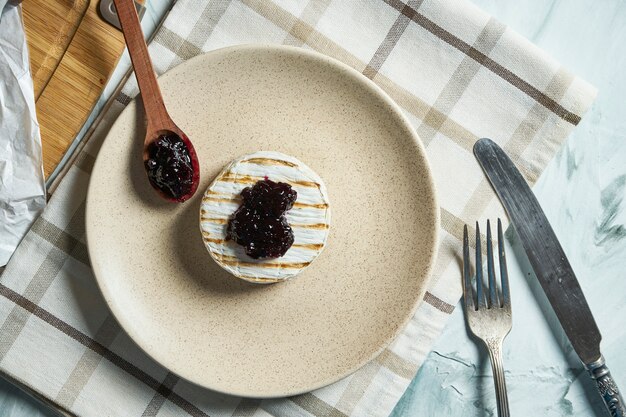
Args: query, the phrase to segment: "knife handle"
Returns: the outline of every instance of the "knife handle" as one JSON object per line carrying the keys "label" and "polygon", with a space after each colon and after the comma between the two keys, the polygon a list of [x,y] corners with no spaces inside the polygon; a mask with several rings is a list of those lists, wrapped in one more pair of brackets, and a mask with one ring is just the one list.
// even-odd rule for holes
{"label": "knife handle", "polygon": [[606,365],[603,355],[598,360],[589,364],[585,365],[587,370],[596,383],[598,389],[606,407],[612,417],[626,417],[626,406],[617,386]]}

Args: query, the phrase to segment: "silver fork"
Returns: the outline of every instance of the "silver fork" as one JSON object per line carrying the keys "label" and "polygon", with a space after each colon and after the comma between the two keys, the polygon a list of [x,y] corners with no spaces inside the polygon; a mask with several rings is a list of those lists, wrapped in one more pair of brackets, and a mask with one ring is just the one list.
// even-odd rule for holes
{"label": "silver fork", "polygon": [[500,417],[510,417],[502,357],[502,343],[512,326],[510,293],[507,272],[501,221],[498,218],[498,249],[501,284],[501,295],[498,289],[495,276],[490,221],[487,222],[487,270],[489,290],[486,298],[483,280],[480,232],[478,222],[476,224],[476,299],[474,295],[470,269],[468,234],[467,224],[464,228],[463,251],[463,287],[465,311],[467,322],[472,333],[483,341],[489,352],[494,378],[498,413]]}

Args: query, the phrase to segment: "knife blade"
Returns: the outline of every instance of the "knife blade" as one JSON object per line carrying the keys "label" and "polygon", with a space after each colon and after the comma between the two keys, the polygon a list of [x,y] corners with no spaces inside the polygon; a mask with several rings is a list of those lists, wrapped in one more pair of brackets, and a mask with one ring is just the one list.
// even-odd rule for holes
{"label": "knife blade", "polygon": [[532,267],[543,289],[575,351],[596,383],[609,412],[615,417],[626,417],[624,402],[600,352],[601,335],[573,270],[560,244],[539,203],[521,174],[503,150],[492,140],[484,138],[476,142],[473,149],[475,155],[487,177],[503,205],[518,235]]}

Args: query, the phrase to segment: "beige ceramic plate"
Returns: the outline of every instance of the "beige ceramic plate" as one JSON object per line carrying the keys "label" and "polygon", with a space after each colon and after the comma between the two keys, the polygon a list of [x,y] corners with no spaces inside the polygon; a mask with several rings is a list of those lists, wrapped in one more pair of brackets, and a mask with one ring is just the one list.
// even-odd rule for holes
{"label": "beige ceramic plate", "polygon": [[[187,133],[195,145],[201,165],[201,184],[194,198],[181,205],[162,201],[148,184],[141,162],[143,114],[134,101],[125,109],[111,129],[101,149],[92,173],[87,202],[87,235],[94,274],[113,313],[134,341],[156,360],[175,373],[202,386],[222,392],[251,397],[279,397],[305,392],[334,382],[359,368],[383,349],[409,320],[427,285],[437,243],[438,211],[429,167],[419,139],[397,106],[375,84],[350,68],[330,58],[298,48],[271,46],[242,46],[215,51],[187,61],[159,79],[171,117]],[[226,164],[236,157],[261,150],[273,150],[295,156],[316,171],[326,183],[332,204],[333,220],[327,247],[313,265],[290,282],[261,286],[235,279],[215,263],[205,248],[199,231],[198,212],[203,191]]]}

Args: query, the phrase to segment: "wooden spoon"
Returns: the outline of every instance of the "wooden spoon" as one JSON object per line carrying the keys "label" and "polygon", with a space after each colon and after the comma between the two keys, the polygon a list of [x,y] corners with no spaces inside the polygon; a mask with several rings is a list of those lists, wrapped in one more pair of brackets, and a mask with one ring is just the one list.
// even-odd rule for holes
{"label": "wooden spoon", "polygon": [[146,119],[146,135],[144,141],[143,159],[145,168],[151,184],[163,198],[175,202],[183,202],[189,199],[197,189],[199,181],[199,164],[195,150],[191,142],[182,130],[173,122],[166,109],[145,41],[133,0],[114,0],[115,5],[140,90]]}

